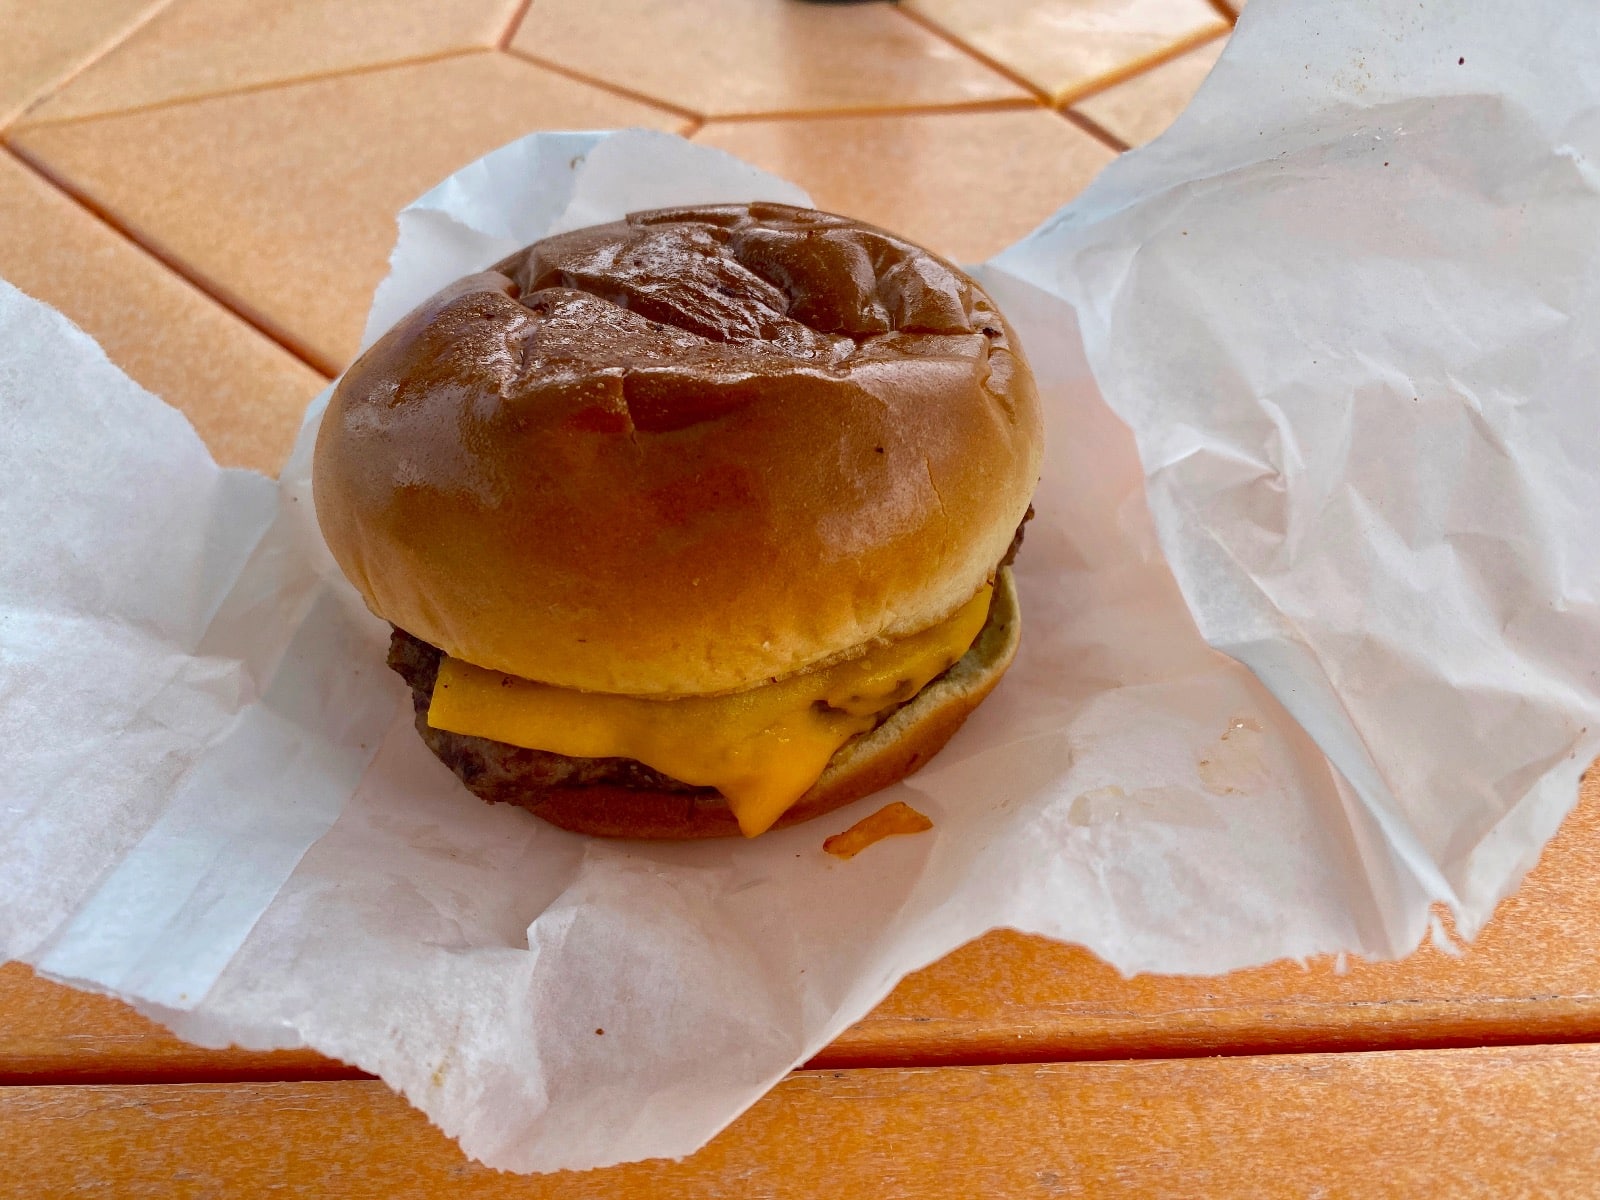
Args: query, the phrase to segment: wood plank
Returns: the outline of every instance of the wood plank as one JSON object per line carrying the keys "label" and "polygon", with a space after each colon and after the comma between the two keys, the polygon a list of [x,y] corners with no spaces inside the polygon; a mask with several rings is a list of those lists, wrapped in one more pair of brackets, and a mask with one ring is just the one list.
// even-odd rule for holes
{"label": "wood plank", "polygon": [[578,1174],[523,1178],[481,1169],[380,1083],[352,1082],[0,1089],[0,1128],[13,1193],[37,1197],[94,1194],[172,1198],[267,1194],[359,1197],[451,1196],[478,1198],[849,1196],[1174,1196],[1589,1195],[1600,1154],[1600,1047],[1544,1047],[801,1073],[793,1075],[702,1151],[679,1164],[661,1160]]}
{"label": "wood plank", "polygon": [[[1400,963],[1356,963],[1343,975],[1326,959],[1307,968],[1286,962],[1214,979],[1147,976],[1128,981],[1084,950],[1008,933],[990,934],[903,982],[883,1005],[816,1058],[815,1067],[1010,1062],[1255,1052],[1279,1049],[1394,1048],[1600,1039],[1600,907],[1593,904],[1594,880],[1600,877],[1600,773],[1589,774],[1581,803],[1519,893],[1507,901],[1477,943],[1458,959],[1429,946]],[[360,1074],[309,1052],[263,1054],[190,1048],[114,1000],[57,988],[13,963],[0,972],[0,1082],[335,1078]]]}
{"label": "wood plank", "polygon": [[0,1084],[54,1083],[76,1081],[109,1082],[360,1078],[362,1073],[311,1051],[258,1052],[208,1049],[188,1045],[121,1002],[102,995],[80,991],[42,980],[21,964],[11,962],[0,968]]}
{"label": "wood plank", "polygon": [[1427,943],[1405,961],[1377,963],[1352,961],[1344,972],[1333,959],[1278,963],[1217,978],[1152,976],[1127,979],[1082,949],[1009,933],[990,934],[903,981],[882,1005],[820,1056],[817,1065],[882,1065],[1262,1052],[1284,1049],[1415,1048],[1600,1039],[1600,908],[1593,899],[1600,874],[1600,770],[1591,769],[1583,781],[1580,801],[1518,892],[1504,902],[1478,940],[1455,955]]}

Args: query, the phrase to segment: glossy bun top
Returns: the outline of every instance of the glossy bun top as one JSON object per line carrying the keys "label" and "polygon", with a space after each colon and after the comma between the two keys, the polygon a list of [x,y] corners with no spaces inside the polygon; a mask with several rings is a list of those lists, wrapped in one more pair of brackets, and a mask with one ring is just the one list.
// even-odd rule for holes
{"label": "glossy bun top", "polygon": [[396,325],[340,381],[318,437],[314,483],[319,522],[336,558],[375,612],[458,658],[560,686],[629,694],[676,695],[734,691],[855,654],[874,641],[908,635],[946,618],[992,574],[1026,508],[1038,476],[1042,436],[1034,381],[1006,322],[979,286],[946,260],[869,225],[811,210],[756,204],[653,211],[546,239],[442,291]]}

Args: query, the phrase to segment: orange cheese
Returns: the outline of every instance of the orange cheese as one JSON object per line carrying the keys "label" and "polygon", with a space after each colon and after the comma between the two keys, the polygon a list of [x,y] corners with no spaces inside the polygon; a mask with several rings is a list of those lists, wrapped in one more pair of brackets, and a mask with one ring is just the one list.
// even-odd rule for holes
{"label": "orange cheese", "polygon": [[870,651],[860,658],[738,693],[723,696],[659,699],[583,692],[534,682],[447,658],[442,660],[427,720],[435,728],[575,757],[620,757],[636,760],[685,783],[716,788],[725,796],[746,837],[763,833],[815,783],[836,751],[850,738],[874,727],[882,714],[904,702],[966,653],[987,620],[992,588],[988,586],[942,624]]}

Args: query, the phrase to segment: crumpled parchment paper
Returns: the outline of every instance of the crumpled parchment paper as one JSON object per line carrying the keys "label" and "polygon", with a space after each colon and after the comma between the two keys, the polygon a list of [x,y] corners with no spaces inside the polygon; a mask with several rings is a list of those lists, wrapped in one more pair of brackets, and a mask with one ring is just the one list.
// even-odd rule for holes
{"label": "crumpled parchment paper", "polygon": [[[1048,459],[1019,572],[1025,645],[1009,677],[937,760],[910,780],[828,819],[747,842],[664,846],[587,841],[469,797],[415,738],[402,685],[382,666],[386,632],[339,576],[315,528],[308,477],[319,398],[280,482],[215,466],[183,417],[137,387],[60,315],[0,285],[0,528],[0,951],[51,977],[116,994],[206,1045],[311,1046],[381,1075],[485,1163],[529,1172],[691,1152],[921,965],[996,925],[1083,943],[1124,971],[1209,972],[1331,951],[1395,957],[1414,947],[1440,899],[1470,936],[1526,871],[1575,798],[1578,774],[1600,748],[1600,542],[1589,531],[1599,505],[1600,26],[1574,5],[1254,2],[1204,90],[1167,136],[1123,158],[1041,230],[978,269],[1028,348],[1047,405]],[[675,202],[806,198],[790,184],[665,134],[535,134],[465,168],[402,212],[392,274],[375,296],[368,341],[436,287],[544,234]],[[891,799],[906,799],[936,823],[842,863],[820,852],[821,839]]]}

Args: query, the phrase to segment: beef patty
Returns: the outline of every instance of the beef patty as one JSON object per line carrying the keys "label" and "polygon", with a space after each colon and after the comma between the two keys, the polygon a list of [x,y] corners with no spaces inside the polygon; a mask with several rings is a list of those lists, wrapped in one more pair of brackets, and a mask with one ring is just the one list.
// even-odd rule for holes
{"label": "beef patty", "polygon": [[606,785],[657,791],[710,793],[716,790],[682,783],[630,758],[582,758],[522,747],[481,737],[439,730],[428,724],[427,718],[442,652],[401,629],[394,628],[387,661],[412,689],[416,728],[429,749],[454,772],[469,789],[486,801],[518,803],[530,794],[550,789]]}
{"label": "beef patty", "polygon": [[[475,794],[486,801],[524,805],[549,790],[605,786],[690,795],[716,795],[716,789],[686,784],[633,759],[623,758],[581,758],[517,746],[490,739],[436,729],[428,723],[427,717],[443,651],[395,626],[386,662],[412,689],[415,725],[426,746]],[[1030,506],[999,566],[1011,565],[1021,545],[1026,524],[1034,515]]]}

